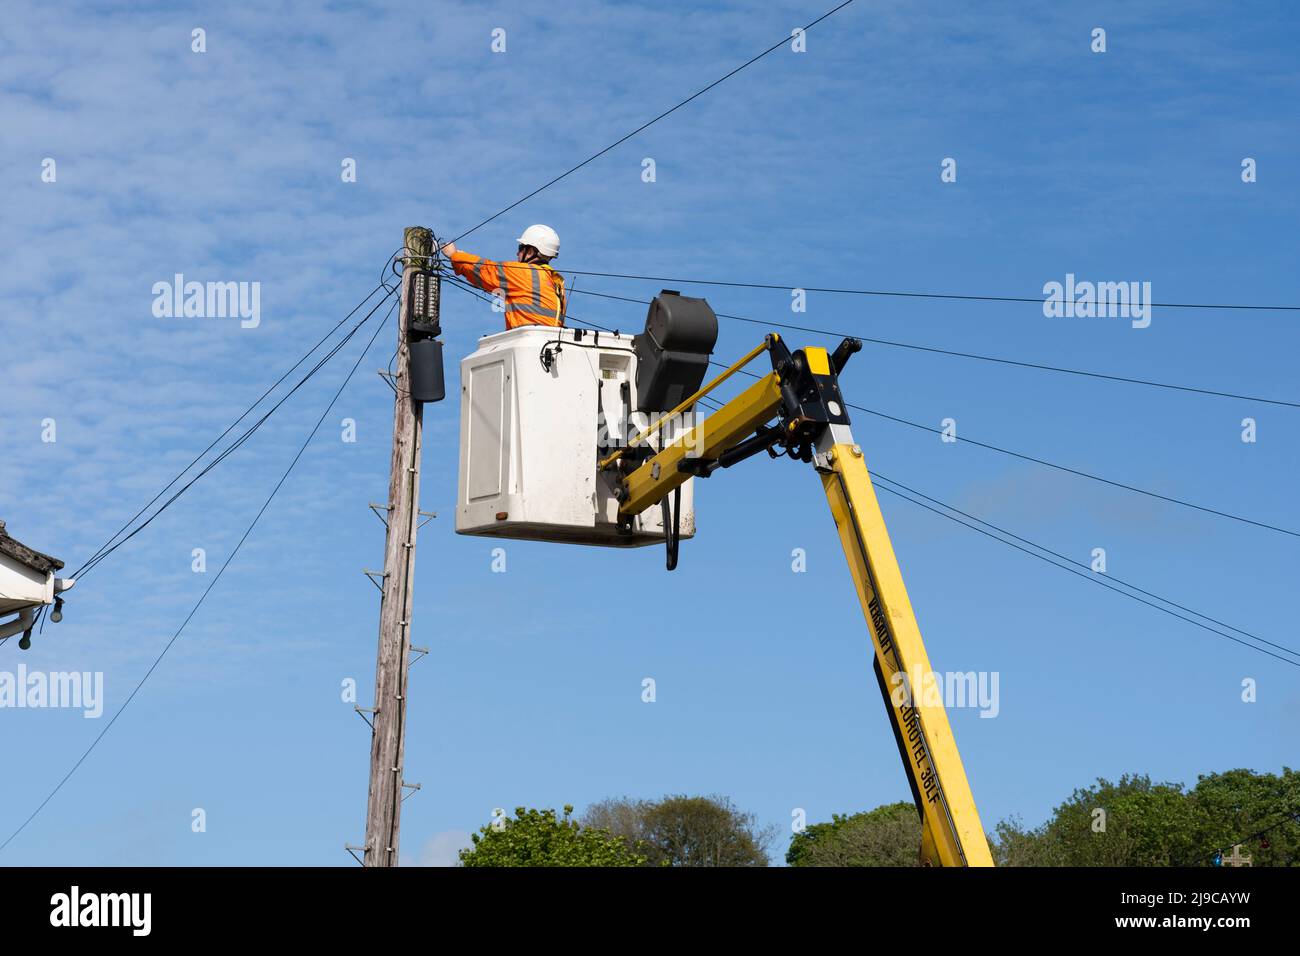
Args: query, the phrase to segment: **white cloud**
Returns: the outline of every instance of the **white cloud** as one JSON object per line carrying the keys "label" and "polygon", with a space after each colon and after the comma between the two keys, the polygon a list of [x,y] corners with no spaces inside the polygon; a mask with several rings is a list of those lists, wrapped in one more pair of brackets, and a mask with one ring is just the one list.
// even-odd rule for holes
{"label": "white cloud", "polygon": [[[471,841],[468,833],[458,830],[448,830],[436,834],[422,845],[413,865],[425,867],[449,867],[458,865],[458,854],[460,850],[471,846]],[[412,865],[408,860],[405,865]]]}

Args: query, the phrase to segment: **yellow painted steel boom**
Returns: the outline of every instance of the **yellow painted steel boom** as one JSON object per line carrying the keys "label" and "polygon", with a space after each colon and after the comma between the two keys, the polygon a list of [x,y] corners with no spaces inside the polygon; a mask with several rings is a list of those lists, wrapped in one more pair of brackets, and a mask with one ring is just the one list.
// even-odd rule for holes
{"label": "yellow painted steel boom", "polygon": [[[813,464],[827,497],[874,648],[873,666],[922,824],[920,859],[923,865],[992,866],[992,858],[943,704],[937,695],[913,693],[915,678],[932,673],[930,664],[860,446],[854,443],[837,378],[845,363],[862,345],[847,338],[831,357],[823,348],[806,348],[792,354],[774,333],[744,361],[767,350],[774,370],[653,456],[638,463],[628,454],[613,455],[601,463],[618,474],[621,514],[630,517],[663,500],[690,476],[706,477],[755,454],[781,447],[793,458]],[[697,402],[725,375],[682,404]]]}

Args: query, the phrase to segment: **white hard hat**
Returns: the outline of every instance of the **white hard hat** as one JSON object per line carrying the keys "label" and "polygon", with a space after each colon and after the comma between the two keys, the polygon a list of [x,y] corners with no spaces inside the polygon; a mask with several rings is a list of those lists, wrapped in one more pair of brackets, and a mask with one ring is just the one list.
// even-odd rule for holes
{"label": "white hard hat", "polygon": [[519,244],[535,247],[540,254],[549,258],[558,257],[560,246],[560,240],[558,234],[549,226],[542,224],[535,224],[528,227],[517,240]]}

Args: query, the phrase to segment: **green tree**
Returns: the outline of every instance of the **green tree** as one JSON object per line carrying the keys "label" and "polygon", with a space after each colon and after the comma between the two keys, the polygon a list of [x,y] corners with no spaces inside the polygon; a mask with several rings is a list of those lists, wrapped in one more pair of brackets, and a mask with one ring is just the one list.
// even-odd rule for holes
{"label": "green tree", "polygon": [[708,796],[669,795],[657,801],[616,798],[602,801],[589,807],[583,818],[586,825],[603,829],[622,839],[628,848],[637,848],[644,853],[650,866],[705,866],[728,867],[769,865],[767,851],[775,836],[775,827],[759,827],[754,814],[741,811],[728,798],[716,795]]}
{"label": "green tree", "polygon": [[1254,866],[1300,866],[1300,772],[1284,767],[1280,775],[1255,773],[1244,768],[1200,776],[1197,785],[1189,792],[1189,798],[1197,807],[1204,826],[1204,831],[1191,857],[1178,861],[1183,865],[1202,865],[1212,861],[1213,850],[1219,849],[1230,855],[1234,843],[1244,840],[1242,853],[1252,857]]}
{"label": "green tree", "polygon": [[915,805],[909,802],[899,802],[882,806],[870,811],[847,815],[833,814],[831,822],[813,824],[794,836],[786,855],[786,863],[793,867],[821,867],[876,866],[903,867],[919,865],[921,825]]}
{"label": "green tree", "polygon": [[505,818],[499,825],[489,824],[471,836],[473,846],[460,851],[460,864],[467,867],[501,867],[588,866],[609,867],[645,865],[646,858],[623,840],[599,829],[583,827],[571,817],[574,807],[565,805],[562,819],[551,809],[539,810],[520,807],[516,809],[514,818]]}
{"label": "green tree", "polygon": [[[1285,767],[1281,775],[1261,774],[1242,769],[1201,776],[1191,791],[1176,783],[1154,783],[1145,775],[1124,775],[1116,784],[1100,778],[1093,786],[1076,790],[1041,827],[1028,829],[1018,820],[1001,821],[996,828],[995,859],[1002,866],[1159,866],[1212,865],[1215,850],[1229,852],[1234,843],[1245,840],[1243,851],[1257,865],[1300,865],[1300,824],[1287,814],[1300,814],[1300,774]],[[1272,828],[1259,838],[1245,839],[1266,828]]]}
{"label": "green tree", "polygon": [[1180,783],[1153,783],[1146,775],[1124,775],[1116,784],[1100,778],[1093,786],[1076,789],[1068,799],[1056,808],[1051,819],[1036,829],[1025,829],[1018,820],[1000,822],[996,829],[995,859],[1000,865],[1021,866],[1168,866],[1193,847],[1197,826]]}
{"label": "green tree", "polygon": [[645,842],[647,837],[646,815],[652,805],[651,801],[622,797],[606,799],[590,805],[583,813],[581,820],[583,826],[607,831],[611,834],[622,839],[630,846],[636,846]]}

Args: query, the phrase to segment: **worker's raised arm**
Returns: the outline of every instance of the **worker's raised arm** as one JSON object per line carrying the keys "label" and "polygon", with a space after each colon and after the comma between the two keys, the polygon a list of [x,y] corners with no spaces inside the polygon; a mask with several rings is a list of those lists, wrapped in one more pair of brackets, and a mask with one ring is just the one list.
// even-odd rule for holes
{"label": "worker's raised arm", "polygon": [[456,274],[482,290],[492,293],[506,289],[504,265],[460,250],[448,242],[443,248]]}

